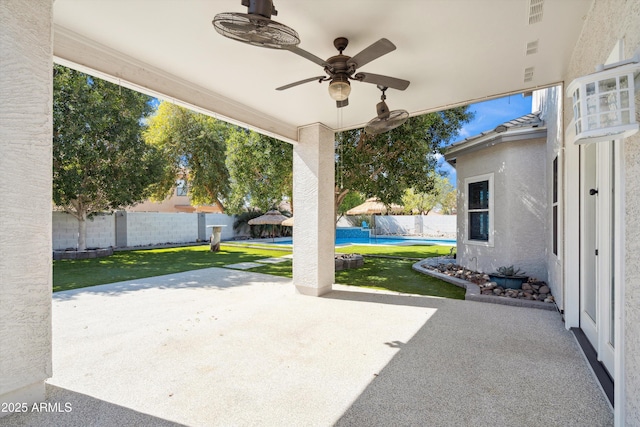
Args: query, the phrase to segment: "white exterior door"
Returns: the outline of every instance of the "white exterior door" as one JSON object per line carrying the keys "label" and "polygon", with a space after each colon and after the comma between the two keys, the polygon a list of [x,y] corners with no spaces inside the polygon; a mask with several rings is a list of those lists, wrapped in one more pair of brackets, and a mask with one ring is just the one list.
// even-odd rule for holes
{"label": "white exterior door", "polygon": [[598,354],[598,358],[613,377],[615,372],[614,355],[615,351],[614,328],[616,286],[619,279],[618,270],[617,250],[619,237],[619,226],[615,220],[620,208],[620,202],[616,197],[616,184],[619,178],[619,172],[617,167],[619,156],[619,143],[613,141],[581,146],[580,203],[580,235],[581,239],[580,252],[580,326]]}

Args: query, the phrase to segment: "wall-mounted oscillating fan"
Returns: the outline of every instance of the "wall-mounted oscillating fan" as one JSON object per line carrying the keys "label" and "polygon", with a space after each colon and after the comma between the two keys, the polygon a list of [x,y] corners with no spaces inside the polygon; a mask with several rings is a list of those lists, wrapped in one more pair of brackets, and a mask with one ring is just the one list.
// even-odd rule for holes
{"label": "wall-mounted oscillating fan", "polygon": [[296,46],[301,42],[296,31],[287,26],[270,19],[273,14],[277,16],[277,12],[271,0],[242,0],[241,5],[248,7],[248,14],[232,12],[216,14],[212,23],[217,32],[226,37],[256,46],[277,49],[285,49]]}
{"label": "wall-mounted oscillating fan", "polygon": [[405,110],[396,110],[390,111],[385,101],[386,97],[385,92],[387,88],[382,86],[377,87],[382,91],[381,102],[377,104],[376,108],[377,112],[377,116],[373,119],[369,121],[365,127],[365,133],[372,135],[383,133],[402,125],[406,122],[409,117],[409,113]]}

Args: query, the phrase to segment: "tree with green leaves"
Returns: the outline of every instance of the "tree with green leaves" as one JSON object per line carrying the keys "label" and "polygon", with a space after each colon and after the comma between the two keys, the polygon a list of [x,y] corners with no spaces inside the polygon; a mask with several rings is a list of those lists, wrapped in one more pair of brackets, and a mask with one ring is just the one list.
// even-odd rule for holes
{"label": "tree with green leaves", "polygon": [[449,208],[445,206],[451,193],[455,194],[455,189],[446,177],[435,171],[431,173],[434,184],[432,191],[425,193],[418,192],[412,188],[406,189],[402,197],[402,202],[405,213],[410,214],[416,213],[426,215],[432,210],[439,206],[444,210]]}
{"label": "tree with green leaves", "polygon": [[62,66],[53,65],[53,200],[56,206],[74,216],[79,224],[78,250],[86,250],[86,220],[96,213],[118,209],[147,199],[148,190],[162,170],[163,161],[158,151],[144,142],[142,135],[145,120],[153,110],[150,97]]}
{"label": "tree with green leaves", "polygon": [[230,191],[229,174],[225,162],[226,140],[232,127],[225,123],[209,116],[195,112],[171,103],[164,101],[158,107],[157,114],[149,119],[149,127],[144,133],[144,137],[148,144],[158,148],[162,153],[166,161],[160,181],[152,189],[152,199],[162,200],[169,196],[179,180],[186,182],[189,197],[193,205],[216,205],[224,211],[223,201],[228,197]]}
{"label": "tree with green leaves", "polygon": [[460,107],[447,110],[411,117],[405,124],[390,131],[376,135],[369,135],[358,129],[341,132],[336,135],[336,181],[335,211],[338,212],[340,205],[350,191],[359,191],[368,197],[377,196],[384,204],[401,203],[405,189],[410,188],[419,193],[430,193],[436,184],[434,171],[437,165],[437,155],[458,133],[462,126],[473,118],[473,113],[468,111],[468,107]]}
{"label": "tree with green leaves", "polygon": [[457,213],[457,192],[455,188],[452,191],[446,194],[442,202],[442,214],[449,215]]}
{"label": "tree with green leaves", "polygon": [[231,192],[227,204],[227,213],[240,213],[246,210],[246,203],[263,212],[276,208],[284,199],[292,200],[293,174],[293,149],[292,145],[247,129],[235,128],[230,132],[227,142],[227,157],[226,164],[230,174],[231,182]]}
{"label": "tree with green leaves", "polygon": [[339,206],[338,206],[336,223],[341,217],[345,215],[347,211],[365,202],[365,197],[360,193],[356,191],[350,191],[342,200]]}

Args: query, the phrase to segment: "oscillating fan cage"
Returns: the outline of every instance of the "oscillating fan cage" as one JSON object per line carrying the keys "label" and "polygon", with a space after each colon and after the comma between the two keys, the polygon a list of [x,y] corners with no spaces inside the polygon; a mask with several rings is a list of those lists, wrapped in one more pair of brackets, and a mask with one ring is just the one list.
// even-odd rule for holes
{"label": "oscillating fan cage", "polygon": [[222,35],[229,38],[256,46],[277,49],[284,49],[296,46],[301,42],[296,31],[285,25],[259,15],[253,14],[231,13],[220,13],[214,17],[213,25],[217,32]]}
{"label": "oscillating fan cage", "polygon": [[374,135],[386,132],[400,126],[406,122],[409,117],[409,113],[405,110],[394,110],[389,113],[389,118],[383,119],[377,117],[368,122],[365,127],[365,131],[367,134]]}

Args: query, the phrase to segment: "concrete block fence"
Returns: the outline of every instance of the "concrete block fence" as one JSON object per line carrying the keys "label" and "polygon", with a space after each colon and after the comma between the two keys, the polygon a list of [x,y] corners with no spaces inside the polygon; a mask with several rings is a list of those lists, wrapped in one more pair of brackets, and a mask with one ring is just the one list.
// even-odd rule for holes
{"label": "concrete block fence", "polygon": [[381,235],[405,235],[443,237],[455,238],[457,229],[456,220],[456,215],[386,215],[375,217],[375,224],[376,234]]}
{"label": "concrete block fence", "polygon": [[[131,247],[175,243],[189,243],[199,241],[209,241],[212,231],[211,225],[224,225],[221,236],[222,240],[229,240],[235,237],[233,226],[236,217],[222,214],[184,213],[134,212],[118,211],[111,214],[100,214],[87,221],[87,248]],[[456,215],[394,215],[390,216],[375,216],[377,235],[412,235],[441,236],[455,238],[456,232]],[[62,212],[53,212],[53,250],[76,249],[78,232],[77,220],[69,214]],[[340,231],[348,234],[352,230],[360,236],[363,231],[358,227],[346,227]],[[337,226],[344,227],[349,222]],[[338,233],[339,237],[347,235]],[[364,232],[368,236],[368,230]]]}
{"label": "concrete block fence", "polygon": [[[111,214],[101,214],[95,216],[91,219],[87,220],[87,238],[86,242],[88,248],[106,248],[116,246],[115,225],[115,215]],[[78,242],[78,222],[76,218],[69,214],[64,212],[53,212],[52,219],[52,230],[53,250],[57,250],[76,249]]]}
{"label": "concrete block fence", "polygon": [[[223,225],[221,238],[225,241],[234,237],[233,224],[235,217],[221,214],[135,212],[118,211],[111,214],[100,214],[87,221],[87,248],[130,247],[174,243],[188,243],[209,240],[213,229],[208,225]],[[52,233],[54,250],[76,249],[77,245],[78,227],[77,221],[72,215],[62,212],[53,212],[53,225]]]}

